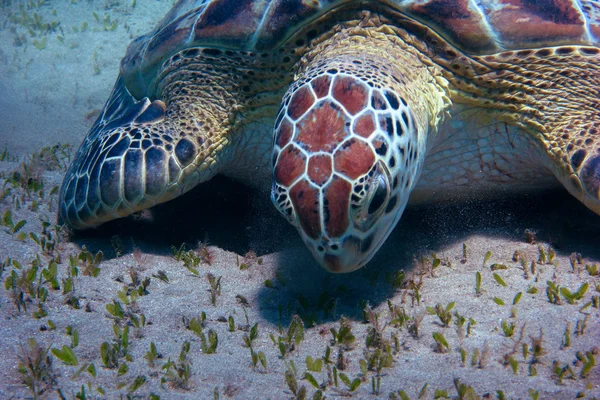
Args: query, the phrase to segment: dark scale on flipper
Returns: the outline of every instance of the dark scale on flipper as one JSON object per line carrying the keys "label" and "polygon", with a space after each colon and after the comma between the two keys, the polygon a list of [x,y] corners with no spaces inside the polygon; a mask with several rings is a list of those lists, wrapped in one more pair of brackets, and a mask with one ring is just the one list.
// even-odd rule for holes
{"label": "dark scale on flipper", "polygon": [[189,165],[194,159],[196,151],[194,145],[187,139],[181,139],[178,143],[175,148],[175,154],[178,160],[182,167]]}
{"label": "dark scale on flipper", "polygon": [[77,211],[75,208],[76,207],[72,204],[70,204],[67,209],[66,211],[67,219],[70,221],[76,221],[79,219]]}
{"label": "dark scale on flipper", "polygon": [[76,182],[74,178],[71,178],[67,187],[65,191],[65,196],[63,196],[67,199],[72,199],[75,194],[75,188]]}
{"label": "dark scale on flipper", "polygon": [[129,150],[125,156],[124,177],[124,197],[129,202],[136,202],[144,193],[142,178],[142,151]]}
{"label": "dark scale on flipper", "polygon": [[186,58],[194,58],[198,56],[200,52],[200,49],[196,48],[192,48],[187,50],[186,50],[179,54],[183,57]]}
{"label": "dark scale on flipper", "polygon": [[100,203],[100,199],[98,191],[99,179],[100,163],[97,163],[92,170],[90,174],[90,178],[87,199],[87,204],[90,209],[95,212],[97,210]]}
{"label": "dark scale on flipper", "polygon": [[166,154],[160,148],[151,148],[145,153],[146,183],[146,189],[145,191],[146,195],[155,196],[161,193],[167,183],[167,178],[165,165],[166,161]]}
{"label": "dark scale on flipper", "polygon": [[573,53],[576,50],[572,47],[561,47],[555,50],[556,54],[563,55],[565,55]]}
{"label": "dark scale on flipper", "polygon": [[548,57],[551,53],[552,55],[552,50],[550,49],[542,49],[537,51],[536,50],[535,55],[538,57]]}
{"label": "dark scale on flipper", "polygon": [[218,49],[212,48],[206,48],[202,50],[202,53],[207,55],[209,56],[216,57],[221,55],[222,53],[222,51]]}
{"label": "dark scale on flipper", "polygon": [[169,158],[168,166],[169,178],[169,184],[172,184],[176,182],[179,178],[181,171],[175,160],[173,156],[172,156],[170,157]]}
{"label": "dark scale on flipper", "polygon": [[120,198],[119,188],[120,184],[119,180],[121,161],[120,159],[116,159],[112,160],[107,160],[102,166],[99,179],[101,196],[103,203],[110,207],[114,207]]}
{"label": "dark scale on flipper", "polygon": [[396,160],[395,157],[391,157],[389,161],[389,164],[390,168],[394,168],[396,164]]}
{"label": "dark scale on flipper", "polygon": [[100,143],[96,142],[92,143],[89,152],[85,158],[81,163],[77,169],[78,174],[83,174],[87,172],[90,168],[92,163],[97,160],[101,150],[104,148]]}
{"label": "dark scale on flipper", "polygon": [[76,185],[74,202],[77,209],[82,208],[86,201],[88,188],[88,175],[83,175],[79,180],[78,178]]}
{"label": "dark scale on flipper", "polygon": [[580,48],[580,52],[581,52],[586,55],[596,55],[600,53],[600,49],[596,48],[592,48],[584,47],[585,48]]}
{"label": "dark scale on flipper", "polygon": [[582,149],[579,149],[572,155],[570,160],[572,166],[575,170],[579,169],[579,168],[587,155],[587,151]]}
{"label": "dark scale on flipper", "polygon": [[165,120],[166,111],[165,104],[159,100],[155,100],[135,119],[135,123],[142,124],[152,123],[156,123]]}
{"label": "dark scale on flipper", "polygon": [[581,175],[584,186],[591,195],[596,199],[600,199],[600,155],[597,155],[588,159],[585,164],[581,171]]}
{"label": "dark scale on flipper", "polygon": [[129,138],[127,137],[123,137],[123,139],[122,139],[114,145],[107,155],[107,158],[117,157],[121,157],[129,148],[131,143]]}
{"label": "dark scale on flipper", "polygon": [[107,148],[111,146],[119,139],[119,135],[117,134],[113,134],[108,137],[108,139],[103,143],[102,147],[105,148]]}
{"label": "dark scale on flipper", "polygon": [[148,140],[149,139],[144,139],[142,142],[142,149],[145,150],[151,147],[152,145],[152,141]]}

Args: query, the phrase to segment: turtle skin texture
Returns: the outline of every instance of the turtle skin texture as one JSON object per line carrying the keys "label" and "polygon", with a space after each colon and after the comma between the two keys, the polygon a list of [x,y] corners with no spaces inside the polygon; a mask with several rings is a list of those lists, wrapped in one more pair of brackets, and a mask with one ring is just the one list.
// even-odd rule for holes
{"label": "turtle skin texture", "polygon": [[399,220],[408,202],[502,191],[535,190],[560,184],[596,214],[600,213],[600,3],[596,1],[483,0],[479,2],[439,0],[400,1],[302,0],[292,1],[206,0],[178,2],[153,31],[133,41],[121,63],[119,78],[99,118],[85,138],[65,176],[60,193],[59,220],[75,229],[91,228],[174,198],[221,173],[257,187],[271,187],[271,200],[284,217],[294,225],[319,264],[331,272],[349,272],[364,266],[377,252]]}

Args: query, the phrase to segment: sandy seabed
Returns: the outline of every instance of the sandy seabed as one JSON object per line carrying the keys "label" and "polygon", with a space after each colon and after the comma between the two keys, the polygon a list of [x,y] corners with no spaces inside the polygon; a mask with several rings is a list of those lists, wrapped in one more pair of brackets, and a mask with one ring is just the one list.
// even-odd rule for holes
{"label": "sandy seabed", "polygon": [[229,180],[217,179],[172,202],[157,207],[139,217],[116,221],[98,230],[70,237],[55,225],[57,193],[71,149],[77,147],[102,108],[117,75],[119,61],[131,39],[149,30],[168,11],[171,2],[147,1],[32,1],[2,1],[0,20],[0,122],[1,177],[6,181],[0,190],[0,284],[0,398],[121,398],[284,398],[305,397],[401,398],[516,398],[563,399],[600,397],[600,309],[600,273],[593,268],[600,263],[600,218],[562,191],[501,200],[411,207],[377,256],[366,268],[346,276],[331,275],[319,269],[293,229],[278,216],[265,193],[255,192]]}

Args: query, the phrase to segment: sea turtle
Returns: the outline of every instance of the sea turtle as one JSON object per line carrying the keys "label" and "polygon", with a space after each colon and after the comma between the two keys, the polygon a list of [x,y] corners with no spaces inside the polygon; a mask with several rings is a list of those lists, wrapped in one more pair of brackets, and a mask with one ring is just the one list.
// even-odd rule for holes
{"label": "sea turtle", "polygon": [[411,195],[415,200],[501,190],[535,189],[560,183],[591,210],[600,215],[600,2],[593,0],[181,0],[152,32],[133,41],[121,63],[120,74],[102,113],[83,142],[67,172],[60,194],[59,218],[74,229],[89,228],[169,200],[220,173],[257,185],[272,185],[271,200],[287,220],[295,226],[319,263],[330,272],[348,272],[360,268],[372,258],[398,221]]}

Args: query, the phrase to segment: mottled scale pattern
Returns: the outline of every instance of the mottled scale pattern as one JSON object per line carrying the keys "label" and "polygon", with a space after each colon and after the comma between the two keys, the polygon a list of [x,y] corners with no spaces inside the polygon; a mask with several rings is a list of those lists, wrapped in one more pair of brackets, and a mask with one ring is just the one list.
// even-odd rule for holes
{"label": "mottled scale pattern", "polygon": [[[146,98],[135,103],[118,80],[115,88],[103,112],[76,154],[74,163],[70,166],[62,188],[61,198],[65,199],[59,211],[63,219],[69,221],[71,225],[81,228],[95,226],[104,221],[116,218],[156,203],[157,199],[165,196],[165,192],[172,192],[171,198],[180,193],[179,182],[182,168],[189,164],[189,157],[182,145],[186,141],[180,141],[175,147],[174,138],[169,131],[161,129],[151,129],[153,123],[163,122],[165,115],[165,105],[160,101],[152,102]],[[177,168],[168,168],[173,164],[177,164]]]}
{"label": "mottled scale pattern", "polygon": [[[121,71],[132,94],[139,98],[150,89],[157,70],[164,60],[184,49],[192,47],[208,47],[259,52],[272,51],[280,47],[299,31],[314,23],[309,40],[335,26],[336,18],[343,19],[349,10],[357,10],[357,2],[352,0],[180,0],[152,32],[138,38],[131,44],[121,64]],[[548,0],[542,1],[520,0],[385,0],[360,2],[360,9],[378,12],[399,13],[395,25],[411,28],[413,19],[430,27],[459,48],[470,53],[494,53],[509,49],[519,49],[566,44],[593,45],[600,43],[600,7],[597,1],[585,0]],[[299,49],[306,44],[306,39],[297,39]],[[324,19],[323,23],[314,22],[319,19]]]}

